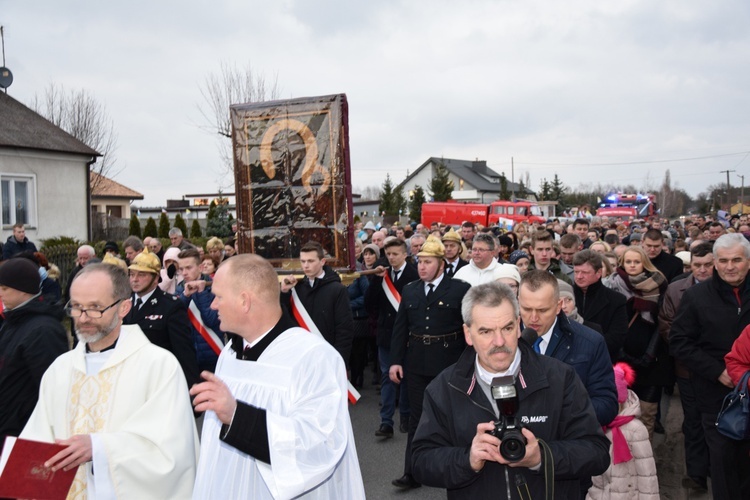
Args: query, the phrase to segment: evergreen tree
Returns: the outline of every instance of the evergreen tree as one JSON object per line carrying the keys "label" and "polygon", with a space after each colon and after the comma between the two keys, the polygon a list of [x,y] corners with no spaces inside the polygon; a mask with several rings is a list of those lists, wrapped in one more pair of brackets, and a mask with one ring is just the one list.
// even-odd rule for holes
{"label": "evergreen tree", "polygon": [[421,186],[417,185],[414,190],[413,195],[410,201],[409,216],[411,220],[417,222],[421,222],[421,210],[422,206],[426,201],[425,193]]}
{"label": "evergreen tree", "polygon": [[407,200],[404,194],[402,187],[397,187],[393,193],[394,208],[397,215],[401,216],[406,214],[407,204]]}
{"label": "evergreen tree", "polygon": [[198,238],[202,237],[202,233],[200,224],[198,220],[194,219],[191,225],[190,234],[190,238]]}
{"label": "evergreen tree", "polygon": [[179,213],[175,216],[174,227],[179,228],[184,236],[188,235],[188,231],[187,226],[181,214]]}
{"label": "evergreen tree", "polygon": [[552,200],[556,200],[562,204],[567,190],[556,173],[552,182],[550,186],[550,195]]}
{"label": "evergreen tree", "polygon": [[169,238],[169,231],[171,227],[169,218],[166,212],[162,212],[160,216],[158,227],[158,238]]}
{"label": "evergreen tree", "polygon": [[382,215],[398,215],[398,210],[395,206],[393,187],[389,174],[387,174],[381,190],[379,208],[379,213]]}
{"label": "evergreen tree", "polygon": [[524,183],[523,179],[520,179],[518,185],[518,190],[515,195],[518,198],[526,198],[526,187]]}
{"label": "evergreen tree", "polygon": [[155,221],[152,217],[148,217],[145,227],[143,231],[143,237],[157,237],[158,232],[157,231],[157,227]]}
{"label": "evergreen tree", "polygon": [[541,185],[540,190],[540,201],[546,201],[551,199],[551,186],[549,182],[544,178]]}
{"label": "evergreen tree", "polygon": [[131,216],[129,228],[129,235],[134,235],[141,239],[141,229],[140,222],[136,214],[134,212]]}
{"label": "evergreen tree", "polygon": [[206,235],[210,237],[215,236],[220,238],[224,238],[232,235],[231,226],[231,219],[227,209],[227,200],[221,197],[221,192],[219,192],[218,204],[214,199],[209,207],[209,214],[207,214],[207,222]]}
{"label": "evergreen tree", "polygon": [[508,182],[506,177],[504,173],[502,173],[500,179],[500,189],[498,197],[499,200],[510,200],[510,193],[508,190]]}
{"label": "evergreen tree", "polygon": [[436,166],[433,176],[428,185],[428,190],[431,194],[433,201],[447,201],[452,199],[452,193],[455,188],[454,183],[450,178],[450,173],[441,160]]}

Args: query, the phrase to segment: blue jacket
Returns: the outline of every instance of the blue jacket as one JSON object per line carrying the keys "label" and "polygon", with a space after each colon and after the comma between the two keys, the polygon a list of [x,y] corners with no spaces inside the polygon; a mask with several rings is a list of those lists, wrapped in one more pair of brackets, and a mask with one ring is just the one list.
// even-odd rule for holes
{"label": "blue jacket", "polygon": [[556,325],[546,350],[545,354],[572,366],[585,386],[590,398],[600,425],[608,424],[617,416],[619,408],[612,364],[604,337],[595,331],[583,325],[570,321],[562,311],[558,316]]}
{"label": "blue jacket", "polygon": [[[194,293],[187,298],[184,294],[184,282],[177,287],[175,295],[188,307],[191,301],[195,303],[200,313],[203,322],[209,327],[226,343],[224,333],[220,329],[220,322],[217,311],[210,308],[214,296],[209,287],[198,293]],[[218,356],[207,342],[203,338],[201,334],[191,325],[191,329],[199,370],[201,371],[205,370],[214,372],[218,360]],[[208,279],[204,275],[201,279]]]}

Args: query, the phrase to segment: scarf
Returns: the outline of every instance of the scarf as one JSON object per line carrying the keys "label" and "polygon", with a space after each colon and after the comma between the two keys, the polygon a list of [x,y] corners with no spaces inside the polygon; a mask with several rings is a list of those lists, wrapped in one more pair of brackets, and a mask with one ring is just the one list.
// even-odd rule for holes
{"label": "scarf", "polygon": [[627,298],[632,299],[634,310],[638,312],[644,320],[651,324],[655,324],[656,316],[658,312],[658,306],[660,295],[666,291],[667,284],[666,279],[662,273],[658,272],[645,271],[635,276],[630,276],[621,268],[617,268],[617,274],[625,284],[632,295]]}
{"label": "scarf", "polygon": [[612,430],[613,465],[629,461],[633,458],[633,457],[626,439],[621,431],[620,427],[626,424],[636,417],[632,416],[618,416],[610,423],[602,427],[605,432],[609,429]]}
{"label": "scarf", "polygon": [[574,308],[571,312],[571,313],[567,315],[567,318],[572,321],[574,321],[580,324],[583,324],[584,320],[584,318],[578,313],[577,308]]}

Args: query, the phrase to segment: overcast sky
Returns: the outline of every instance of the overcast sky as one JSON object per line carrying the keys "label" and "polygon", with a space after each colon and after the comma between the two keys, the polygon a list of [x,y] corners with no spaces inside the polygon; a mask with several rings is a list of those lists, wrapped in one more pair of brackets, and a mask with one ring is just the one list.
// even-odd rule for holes
{"label": "overcast sky", "polygon": [[660,184],[668,167],[674,182],[694,196],[708,185],[727,181],[721,170],[736,170],[729,179],[734,186],[750,171],[750,102],[750,4],[746,1],[558,1],[546,0],[502,1],[295,0],[255,1],[22,1],[0,0],[0,24],[4,25],[6,65],[15,75],[9,94],[27,105],[52,82],[70,89],[86,89],[105,105],[118,133],[118,181],[146,195],[142,206],[164,205],[166,199],[215,190],[220,184],[220,158],[216,143],[198,109],[202,82],[224,62],[251,67],[268,78],[277,78],[282,98],[344,93],[348,94],[351,158],[355,190],[382,183],[387,172],[397,184],[431,156],[485,160],[493,169],[511,176],[510,161],[514,157],[516,181],[528,171],[533,190],[556,173],[566,185],[576,187],[581,183]]}

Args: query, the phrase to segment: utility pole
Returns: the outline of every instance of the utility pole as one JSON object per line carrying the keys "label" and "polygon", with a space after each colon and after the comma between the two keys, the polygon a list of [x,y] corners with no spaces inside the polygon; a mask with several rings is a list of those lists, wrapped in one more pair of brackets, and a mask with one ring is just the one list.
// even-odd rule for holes
{"label": "utility pole", "polygon": [[744,211],[744,175],[737,174],[741,179],[741,184],[740,205],[739,214],[742,215]]}
{"label": "utility pole", "polygon": [[720,173],[726,173],[727,177],[727,194],[726,201],[727,199],[728,212],[731,207],[730,196],[730,183],[729,176],[730,172],[737,172],[734,170],[727,170],[723,171],[720,171]]}
{"label": "utility pole", "polygon": [[512,195],[512,199],[515,200],[516,196],[515,190],[514,173],[514,159],[515,158],[511,157],[511,181],[513,186]]}

